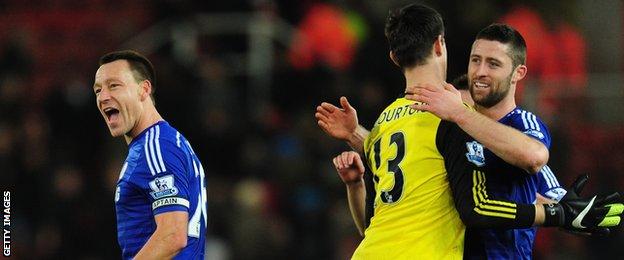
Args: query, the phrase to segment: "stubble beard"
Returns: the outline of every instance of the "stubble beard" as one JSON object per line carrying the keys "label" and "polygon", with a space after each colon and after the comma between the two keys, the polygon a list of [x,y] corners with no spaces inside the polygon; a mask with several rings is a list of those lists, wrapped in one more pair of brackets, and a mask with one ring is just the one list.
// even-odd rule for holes
{"label": "stubble beard", "polygon": [[509,73],[511,74],[503,81],[505,83],[501,84],[495,91],[490,85],[491,90],[486,96],[480,99],[476,99],[474,93],[473,94],[474,88],[474,81],[472,81],[469,88],[471,96],[476,104],[482,107],[490,108],[496,105],[502,101],[508,94],[510,90],[511,81],[511,77],[513,73]]}

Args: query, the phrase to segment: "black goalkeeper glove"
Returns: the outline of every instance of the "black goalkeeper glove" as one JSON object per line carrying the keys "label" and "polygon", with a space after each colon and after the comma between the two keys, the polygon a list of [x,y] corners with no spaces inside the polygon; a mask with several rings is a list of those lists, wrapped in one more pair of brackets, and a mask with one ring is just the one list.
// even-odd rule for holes
{"label": "black goalkeeper glove", "polygon": [[615,192],[607,196],[599,196],[595,195],[586,199],[579,196],[589,176],[584,174],[578,177],[562,200],[557,204],[552,204],[544,205],[545,211],[545,219],[544,226],[557,226],[572,233],[586,235],[607,235],[610,231],[608,227],[618,226],[621,221],[621,217],[624,210],[624,205],[621,201],[619,192]]}

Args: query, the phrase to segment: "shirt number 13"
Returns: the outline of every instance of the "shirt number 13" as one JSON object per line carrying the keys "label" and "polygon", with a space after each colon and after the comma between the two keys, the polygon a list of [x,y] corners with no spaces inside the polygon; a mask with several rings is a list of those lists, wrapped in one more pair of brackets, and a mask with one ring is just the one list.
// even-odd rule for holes
{"label": "shirt number 13", "polygon": [[[405,156],[405,149],[404,134],[401,132],[395,132],[390,137],[390,142],[387,148],[391,147],[392,145],[396,145],[396,157],[387,159],[387,170],[386,174],[392,174],[394,178],[394,186],[390,189],[382,189],[380,193],[380,198],[384,203],[391,204],[399,201],[403,191],[404,177],[403,172],[399,165]],[[376,170],[379,170],[381,164],[381,160],[380,156],[381,152],[381,138],[374,143],[374,157]]]}

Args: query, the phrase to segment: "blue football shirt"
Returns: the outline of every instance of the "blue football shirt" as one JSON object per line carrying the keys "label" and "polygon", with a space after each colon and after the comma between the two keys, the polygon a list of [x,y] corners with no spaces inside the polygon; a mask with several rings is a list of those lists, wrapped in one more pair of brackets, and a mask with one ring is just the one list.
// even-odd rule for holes
{"label": "blue football shirt", "polygon": [[[565,191],[559,184],[552,170],[546,165],[538,174],[530,175],[524,170],[507,163],[489,150],[484,148],[484,162],[480,167],[485,167],[487,192],[492,198],[508,200],[519,203],[535,204],[536,200],[536,192],[547,198],[558,201],[565,195]],[[465,257],[471,259],[531,259],[536,229],[532,228],[503,230],[503,229],[470,229],[466,229],[466,248]],[[516,108],[498,121],[503,124],[512,127],[541,142],[550,149],[551,137],[545,124],[535,115],[523,109]]]}
{"label": "blue football shirt", "polygon": [[156,229],[154,216],[165,212],[180,211],[188,212],[189,217],[187,246],[179,252],[175,259],[203,259],[204,255],[207,223],[206,187],[203,168],[189,143],[179,132],[163,120],[146,129],[132,140],[129,146],[129,152],[121,171],[115,194],[115,201],[117,220],[118,241],[121,248],[123,259],[132,259],[146,243]]}

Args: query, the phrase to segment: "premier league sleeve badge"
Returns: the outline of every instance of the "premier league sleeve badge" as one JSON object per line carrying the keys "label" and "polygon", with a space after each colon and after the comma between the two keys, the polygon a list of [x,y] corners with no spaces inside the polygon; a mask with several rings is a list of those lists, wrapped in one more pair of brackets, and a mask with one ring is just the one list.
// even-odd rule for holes
{"label": "premier league sleeve badge", "polygon": [[473,142],[467,142],[466,144],[468,152],[466,154],[468,161],[473,163],[474,164],[479,167],[485,165],[485,158],[484,154],[483,145],[482,145],[476,141],[471,141]]}

